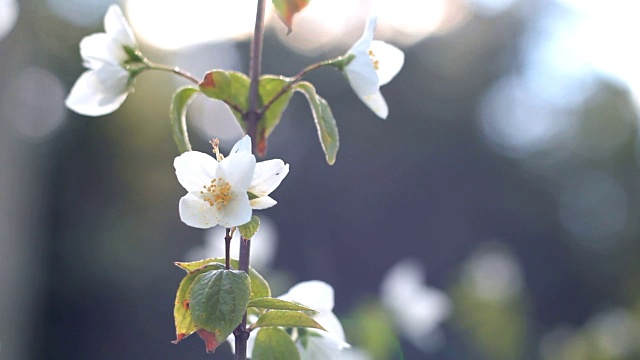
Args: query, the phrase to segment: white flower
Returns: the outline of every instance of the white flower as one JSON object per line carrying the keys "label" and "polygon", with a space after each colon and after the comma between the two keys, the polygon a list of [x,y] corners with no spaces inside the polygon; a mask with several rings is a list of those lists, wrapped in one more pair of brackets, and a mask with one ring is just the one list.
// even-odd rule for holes
{"label": "white flower", "polygon": [[256,167],[255,157],[251,153],[239,152],[234,152],[219,162],[209,155],[195,151],[190,151],[182,154],[175,159],[174,164],[178,181],[189,192],[180,200],[179,209],[181,220],[188,225],[197,228],[208,228],[218,225],[228,228],[242,225],[250,221],[252,212],[247,192]]}
{"label": "white flower", "polygon": [[69,95],[66,100],[67,107],[80,114],[91,116],[99,116],[113,112],[123,103],[130,89],[131,75],[125,67],[125,62],[131,59],[124,47],[135,51],[138,47],[132,31],[118,6],[112,4],[106,14],[104,20],[105,33],[97,33],[83,38],[80,43],[80,51],[84,66],[89,69],[82,74],[73,86]]}
{"label": "white flower", "polygon": [[384,98],[378,89],[392,80],[404,65],[404,53],[394,46],[382,41],[373,40],[377,21],[377,17],[369,17],[365,30],[362,36],[345,55],[352,58],[344,70],[350,84],[357,95],[376,115],[384,119],[388,116],[388,108]]}
{"label": "white flower", "polygon": [[[251,208],[257,210],[269,208],[277,204],[275,200],[268,195],[276,189],[287,175],[289,171],[289,164],[285,164],[281,159],[273,159],[271,160],[263,161],[256,164],[254,175],[249,186],[248,191],[258,197],[250,200]],[[231,154],[242,153],[247,153],[251,154],[252,145],[250,136],[245,136],[235,144],[231,151]]]}
{"label": "white flower", "polygon": [[451,302],[445,293],[437,289],[424,285],[424,270],[419,262],[409,259],[405,259],[394,265],[386,274],[381,284],[380,290],[382,303],[390,313],[395,323],[404,336],[420,349],[425,352],[434,351],[443,341],[443,336],[438,327],[440,323],[447,319],[451,312]]}
{"label": "white flower", "polygon": [[334,291],[331,285],[321,281],[314,280],[299,283],[291,288],[287,293],[278,298],[298,303],[307,306],[319,312],[312,317],[328,331],[324,331],[313,329],[305,329],[296,341],[302,360],[324,359],[339,360],[341,351],[351,346],[345,342],[345,337],[343,328],[339,320],[332,311],[334,306]]}
{"label": "white flower", "polygon": [[[318,280],[299,283],[291,288],[287,293],[279,297],[280,299],[298,303],[319,311],[313,317],[318,323],[324,327],[327,331],[306,328],[301,331],[294,331],[292,335],[299,350],[302,360],[337,360],[342,359],[341,352],[351,346],[345,342],[344,330],[339,320],[332,311],[334,304],[334,289],[328,284]],[[252,332],[247,343],[247,357],[251,359],[256,336],[260,328]],[[235,352],[234,340],[233,336],[229,336],[227,340]],[[258,320],[253,317],[253,321]]]}

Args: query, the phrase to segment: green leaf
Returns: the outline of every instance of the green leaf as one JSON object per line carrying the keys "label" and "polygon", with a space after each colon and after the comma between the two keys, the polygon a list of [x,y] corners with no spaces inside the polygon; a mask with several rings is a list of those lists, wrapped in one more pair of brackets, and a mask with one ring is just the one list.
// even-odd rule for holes
{"label": "green leaf", "polygon": [[[287,89],[275,102],[274,101],[258,123],[257,134],[257,149],[259,155],[264,156],[266,152],[268,138],[280,121],[282,114],[286,109],[293,94],[293,90]],[[261,100],[261,105],[269,104],[283,89],[284,87],[289,85],[292,80],[286,77],[271,75],[264,75],[260,78],[259,85],[259,92]]]}
{"label": "green leaf", "polygon": [[284,359],[291,360],[300,360],[300,354],[294,342],[289,334],[282,329],[275,327],[268,327],[260,330],[257,334],[253,351],[251,355],[253,360],[280,360]]}
{"label": "green leaf", "polygon": [[224,341],[240,323],[246,311],[250,296],[250,282],[249,277],[245,272],[237,270],[214,270],[198,275],[194,281],[192,286],[190,306],[194,323],[199,329],[203,329],[215,335],[215,342],[212,350]]}
{"label": "green leaf", "polygon": [[247,223],[238,227],[240,233],[243,238],[248,240],[252,238],[258,230],[258,229],[260,225],[260,221],[258,217],[254,215],[253,215],[250,221]]}
{"label": "green leaf", "polygon": [[176,344],[196,331],[197,327],[193,321],[190,306],[191,292],[192,284],[197,276],[207,271],[224,269],[225,265],[218,263],[210,263],[203,267],[188,274],[183,279],[180,284],[177,293],[174,308],[174,316],[176,331],[176,339],[172,342]]}
{"label": "green leaf", "polygon": [[306,97],[311,107],[312,112],[317,129],[319,139],[329,165],[334,165],[337,153],[339,146],[339,138],[337,125],[329,105],[326,100],[318,95],[313,85],[308,82],[300,82],[294,85],[294,89],[303,93]]}
{"label": "green leaf", "polygon": [[292,31],[292,24],[294,15],[299,12],[303,9],[309,4],[310,0],[273,0],[273,4],[275,9],[279,16],[282,22],[287,26],[288,30],[287,35]]}
{"label": "green leaf", "polygon": [[186,117],[187,107],[196,93],[198,93],[198,89],[191,87],[184,87],[177,91],[174,95],[170,111],[170,118],[173,135],[174,140],[178,148],[179,153],[183,153],[191,150],[191,146],[189,140],[186,123]]}
{"label": "green leaf", "polygon": [[200,90],[207,96],[211,98],[223,101],[230,107],[234,115],[246,133],[246,124],[244,124],[243,115],[248,109],[248,95],[250,83],[250,79],[244,74],[239,72],[218,70],[214,70],[205,74],[204,80],[199,84]]}
{"label": "green leaf", "polygon": [[276,310],[271,310],[260,316],[257,321],[253,326],[254,328],[263,327],[279,326],[282,327],[307,327],[320,329],[326,331],[323,327],[312,318],[310,316],[298,311]]}
{"label": "green leaf", "polygon": [[[267,282],[256,270],[249,266],[249,275],[251,283],[251,299],[267,297],[271,297],[271,291]],[[225,258],[210,258],[193,262],[177,262],[174,264],[188,272],[195,271],[209,264],[216,263],[225,264]],[[230,266],[236,269],[240,267],[237,259],[230,259]]]}
{"label": "green leaf", "polygon": [[317,313],[317,311],[307,307],[291,302],[275,298],[266,297],[264,298],[255,299],[250,301],[248,306],[251,307],[267,309],[283,310],[302,311],[306,311],[310,312]]}

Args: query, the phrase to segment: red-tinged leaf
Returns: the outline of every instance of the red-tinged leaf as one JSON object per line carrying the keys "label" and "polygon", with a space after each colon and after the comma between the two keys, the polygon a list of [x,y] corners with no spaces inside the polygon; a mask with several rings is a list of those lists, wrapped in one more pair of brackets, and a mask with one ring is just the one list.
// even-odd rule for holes
{"label": "red-tinged leaf", "polygon": [[197,331],[198,335],[202,338],[205,343],[206,352],[211,353],[215,352],[215,350],[219,345],[218,341],[216,339],[216,335],[204,329],[198,329]]}
{"label": "red-tinged leaf", "polygon": [[310,0],[273,0],[273,4],[279,16],[283,23],[287,26],[288,30],[287,34],[291,33],[292,29],[293,18],[297,13],[301,11],[309,4]]}

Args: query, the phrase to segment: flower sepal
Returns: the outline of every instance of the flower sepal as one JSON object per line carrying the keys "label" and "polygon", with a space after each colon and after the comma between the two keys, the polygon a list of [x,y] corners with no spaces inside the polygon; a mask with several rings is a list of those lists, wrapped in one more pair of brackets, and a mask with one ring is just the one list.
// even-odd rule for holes
{"label": "flower sepal", "polygon": [[326,61],[325,64],[331,66],[335,67],[337,70],[342,71],[354,60],[356,56],[353,54],[348,53],[348,54]]}

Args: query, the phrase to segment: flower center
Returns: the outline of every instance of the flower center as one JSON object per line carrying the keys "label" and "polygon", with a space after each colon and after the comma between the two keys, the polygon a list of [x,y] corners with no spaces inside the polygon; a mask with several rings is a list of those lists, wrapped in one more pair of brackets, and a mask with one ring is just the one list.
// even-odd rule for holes
{"label": "flower center", "polygon": [[369,57],[370,57],[373,64],[375,70],[379,70],[379,60],[376,60],[376,56],[374,52],[371,50],[369,50],[368,53]]}
{"label": "flower center", "polygon": [[221,178],[217,178],[211,180],[210,184],[202,186],[205,190],[199,192],[204,195],[203,200],[211,206],[217,206],[217,209],[220,210],[229,203],[228,202],[232,199],[231,193],[231,185],[225,180]]}

